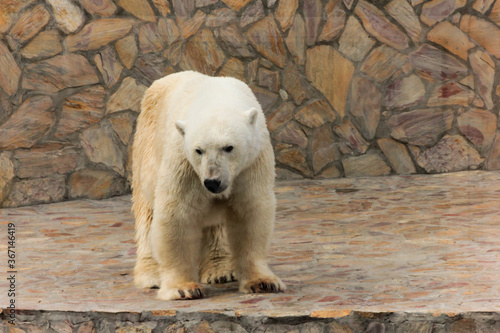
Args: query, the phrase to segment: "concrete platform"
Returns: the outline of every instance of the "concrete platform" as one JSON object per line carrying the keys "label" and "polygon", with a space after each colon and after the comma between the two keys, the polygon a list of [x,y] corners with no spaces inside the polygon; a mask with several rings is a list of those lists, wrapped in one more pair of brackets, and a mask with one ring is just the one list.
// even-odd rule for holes
{"label": "concrete platform", "polygon": [[[155,290],[141,291],[133,286],[131,274],[135,259],[134,229],[129,196],[97,201],[85,200],[11,209],[0,209],[0,253],[7,253],[8,223],[14,223],[16,236],[15,295],[17,332],[36,330],[74,332],[197,331],[201,332],[240,331],[352,332],[500,332],[500,173],[476,171],[437,175],[396,176],[376,178],[321,180],[302,180],[279,182],[276,188],[278,203],[277,219],[270,259],[272,268],[290,288],[286,293],[245,295],[238,293],[236,283],[207,287],[208,297],[200,300],[167,302],[155,299]],[[4,255],[0,283],[3,326],[6,332],[12,331],[8,324],[11,297],[7,297],[9,269]]]}

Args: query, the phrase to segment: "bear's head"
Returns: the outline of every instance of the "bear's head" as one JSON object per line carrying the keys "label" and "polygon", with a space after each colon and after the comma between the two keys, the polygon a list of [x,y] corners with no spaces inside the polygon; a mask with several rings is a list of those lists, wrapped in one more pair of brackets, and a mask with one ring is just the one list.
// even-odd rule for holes
{"label": "bear's head", "polygon": [[258,119],[259,111],[254,107],[244,112],[218,112],[208,113],[209,116],[202,115],[185,120],[176,120],[176,128],[183,137],[185,155],[199,177],[203,187],[210,193],[218,197],[228,197],[235,178],[255,161],[261,149],[261,143]]}

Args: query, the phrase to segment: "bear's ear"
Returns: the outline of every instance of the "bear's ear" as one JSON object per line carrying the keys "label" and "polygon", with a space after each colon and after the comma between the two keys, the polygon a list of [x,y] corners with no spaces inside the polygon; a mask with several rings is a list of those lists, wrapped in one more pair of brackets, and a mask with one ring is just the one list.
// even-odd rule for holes
{"label": "bear's ear", "polygon": [[247,118],[250,125],[254,125],[256,121],[258,113],[258,110],[254,107],[251,108],[251,109],[245,112],[245,114]]}
{"label": "bear's ear", "polygon": [[177,120],[175,124],[177,129],[178,130],[180,134],[184,136],[185,132],[186,121],[185,123],[185,121]]}

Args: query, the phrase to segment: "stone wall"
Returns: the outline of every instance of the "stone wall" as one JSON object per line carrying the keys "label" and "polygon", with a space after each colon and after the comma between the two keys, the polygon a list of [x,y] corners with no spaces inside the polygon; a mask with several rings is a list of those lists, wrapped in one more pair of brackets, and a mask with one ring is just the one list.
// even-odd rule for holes
{"label": "stone wall", "polygon": [[115,0],[5,0],[0,2],[0,204],[6,207],[57,201],[82,197],[103,198],[129,191],[130,173],[129,147],[142,94],[154,80],[173,72],[192,69],[212,75],[234,76],[250,84],[265,110],[275,149],[279,177],[331,177],[446,172],[480,168],[490,170],[500,169],[500,138],[497,121],[500,90],[498,74],[500,51],[500,1],[483,0]]}
{"label": "stone wall", "polygon": [[438,313],[372,312],[323,310],[316,316],[296,316],[292,314],[286,317],[241,316],[229,310],[224,314],[215,314],[207,312],[180,312],[172,310],[145,311],[141,313],[122,312],[116,313],[90,312],[16,310],[16,328],[11,327],[7,322],[8,317],[6,311],[2,313],[0,308],[0,331],[17,333],[46,332],[90,333],[99,332],[122,333],[154,333],[158,332],[173,333],[223,333],[227,332],[246,333],[311,333],[315,332],[336,333],[353,333],[357,332],[374,333],[385,332],[389,333],[410,332],[467,333],[483,333],[498,332],[500,328],[500,314],[496,312],[451,313],[445,314]]}

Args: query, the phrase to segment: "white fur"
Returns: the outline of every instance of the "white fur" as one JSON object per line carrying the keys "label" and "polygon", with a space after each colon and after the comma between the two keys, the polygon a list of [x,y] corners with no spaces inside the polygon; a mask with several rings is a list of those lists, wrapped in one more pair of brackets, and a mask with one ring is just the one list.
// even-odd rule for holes
{"label": "white fur", "polygon": [[[285,291],[286,286],[268,269],[266,257],[275,218],[274,175],[274,156],[264,116],[258,101],[245,83],[233,78],[214,78],[195,72],[180,72],[158,80],[146,91],[137,125],[133,149],[133,209],[136,219],[137,262],[135,269],[135,283],[141,288],[160,286],[158,297],[162,299],[197,298],[202,287],[198,283],[200,275],[203,283],[227,280],[235,276],[239,281],[241,292]],[[203,185],[206,179],[220,179],[220,193],[212,193]]]}

